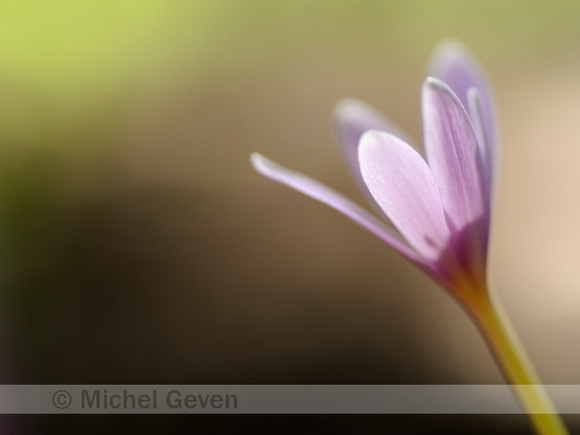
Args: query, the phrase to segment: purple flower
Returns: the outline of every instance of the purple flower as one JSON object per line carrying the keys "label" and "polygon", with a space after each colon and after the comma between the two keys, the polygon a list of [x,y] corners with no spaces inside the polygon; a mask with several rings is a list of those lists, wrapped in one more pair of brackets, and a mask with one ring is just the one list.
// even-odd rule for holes
{"label": "purple flower", "polygon": [[354,100],[346,100],[338,104],[335,113],[335,123],[341,151],[354,180],[378,212],[379,219],[328,187],[310,178],[282,167],[258,154],[252,154],[251,160],[256,170],[267,177],[287,185],[336,209],[373,234],[429,274],[460,299],[467,303],[473,293],[486,288],[485,276],[496,153],[496,137],[492,99],[485,77],[474,59],[460,43],[446,41],[435,50],[428,77],[422,86],[422,108],[425,160],[408,142],[396,127],[364,103]]}

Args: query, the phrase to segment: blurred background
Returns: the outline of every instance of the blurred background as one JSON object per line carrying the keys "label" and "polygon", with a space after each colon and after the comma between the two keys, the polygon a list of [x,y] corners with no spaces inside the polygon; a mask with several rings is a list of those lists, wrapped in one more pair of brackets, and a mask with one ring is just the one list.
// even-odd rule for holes
{"label": "blurred background", "polygon": [[[444,37],[461,39],[484,64],[496,92],[502,145],[501,174],[492,230],[490,279],[546,384],[580,383],[580,270],[580,196],[580,129],[580,3],[573,1],[365,1],[319,0],[238,1],[125,0],[1,1],[0,8],[0,380],[4,383],[57,384],[192,384],[275,383],[408,384],[499,383],[503,380],[476,329],[446,293],[401,257],[334,211],[254,173],[247,158],[255,150],[288,167],[309,174],[364,205],[339,158],[330,123],[333,106],[344,97],[361,98],[398,123],[417,143],[421,143],[420,88],[432,48]],[[419,433],[532,433],[523,416],[190,416],[4,417],[5,433],[149,433],[188,429],[203,433]],[[567,416],[570,427],[580,430],[579,420]]]}

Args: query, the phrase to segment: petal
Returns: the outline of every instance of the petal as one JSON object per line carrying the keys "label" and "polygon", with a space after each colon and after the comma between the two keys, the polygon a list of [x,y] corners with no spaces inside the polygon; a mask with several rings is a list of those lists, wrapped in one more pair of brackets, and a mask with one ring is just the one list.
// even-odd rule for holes
{"label": "petal", "polygon": [[356,99],[345,99],[338,103],[334,111],[334,124],[339,148],[350,172],[352,177],[363,192],[369,192],[362,178],[358,156],[358,147],[361,136],[368,130],[378,130],[390,133],[406,140],[404,133],[401,132],[398,127],[385,118],[368,105]]}
{"label": "petal", "polygon": [[372,196],[362,178],[358,156],[358,149],[360,138],[366,131],[373,130],[385,131],[402,138],[406,141],[406,136],[398,127],[368,105],[356,99],[346,99],[339,102],[336,106],[334,112],[334,127],[338,145],[341,153],[351,176],[360,191],[364,194],[379,216],[384,220],[389,221],[387,217]]}
{"label": "petal", "polygon": [[[487,79],[477,60],[461,43],[451,40],[446,40],[439,44],[434,51],[429,70],[430,75],[441,80],[449,86],[457,96],[472,118],[479,117],[481,127],[474,126],[482,130],[477,134],[486,139],[484,144],[491,174],[495,171],[497,134],[495,127],[496,123],[493,96]],[[476,88],[480,97],[480,107],[477,114],[469,100],[469,88]]]}
{"label": "petal", "polygon": [[469,88],[467,97],[468,97],[469,112],[473,114],[470,116],[477,138],[477,146],[482,167],[481,171],[482,177],[482,183],[487,204],[486,208],[489,212],[490,204],[490,200],[492,185],[492,166],[491,157],[489,154],[489,148],[486,148],[487,139],[485,129],[483,128],[483,124],[481,99],[479,92],[476,88]]}
{"label": "petal", "polygon": [[[482,184],[482,166],[474,130],[465,110],[456,96],[446,84],[436,79],[428,78],[423,85],[422,94],[422,105],[425,149],[428,162],[441,191],[442,201],[453,230],[457,233],[469,227],[474,231],[482,246],[487,244],[487,222],[481,221],[487,214],[485,194]],[[473,227],[484,225],[480,228]]]}
{"label": "petal", "polygon": [[434,273],[431,266],[420,257],[407,243],[400,235],[363,209],[335,191],[313,179],[299,173],[286,169],[257,153],[252,153],[251,158],[251,163],[258,172],[267,177],[293,188],[298,191],[326,204],[342,213],[407,258],[429,272]]}
{"label": "petal", "polygon": [[447,246],[450,234],[446,221],[440,193],[430,168],[416,150],[400,139],[390,134],[377,131],[369,131],[362,136],[359,148],[359,157],[363,178],[374,198],[409,243],[413,247],[425,258],[431,261],[437,260]]}

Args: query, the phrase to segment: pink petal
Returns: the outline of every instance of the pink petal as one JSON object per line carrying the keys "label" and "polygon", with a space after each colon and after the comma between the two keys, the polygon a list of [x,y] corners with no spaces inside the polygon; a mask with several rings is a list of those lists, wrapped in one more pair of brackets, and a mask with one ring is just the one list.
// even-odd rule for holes
{"label": "pink petal", "polygon": [[339,148],[350,172],[352,177],[363,192],[369,192],[362,178],[358,156],[358,147],[361,136],[368,130],[378,130],[390,133],[406,140],[404,134],[392,123],[365,103],[355,99],[345,99],[338,103],[334,111],[334,124]]}
{"label": "pink petal", "polygon": [[[466,47],[457,41],[447,40],[439,44],[434,52],[429,70],[430,75],[444,82],[452,89],[468,112],[473,121],[479,139],[483,138],[482,148],[485,148],[483,153],[488,169],[487,182],[491,185],[496,163],[497,143],[496,120],[493,97],[488,81],[479,63]],[[476,88],[479,94],[479,108],[474,107],[473,102],[470,102],[469,92],[470,88]],[[479,118],[478,122],[474,121]]]}
{"label": "pink petal", "polygon": [[434,273],[431,266],[424,261],[407,243],[399,234],[366,211],[340,194],[319,182],[304,175],[285,168],[257,153],[252,153],[251,158],[251,163],[258,172],[269,178],[293,188],[298,191],[326,204],[342,213],[346,216],[410,260],[429,272]]}
{"label": "pink petal", "polygon": [[423,85],[422,94],[422,105],[424,132],[424,142],[428,163],[440,188],[443,205],[455,234],[469,227],[479,246],[487,246],[487,202],[482,184],[482,166],[474,130],[465,110],[456,96],[446,84],[436,79],[428,78]]}
{"label": "pink petal", "polygon": [[482,181],[485,197],[487,201],[486,208],[489,214],[491,200],[492,182],[492,171],[493,163],[491,160],[490,151],[491,150],[484,145],[489,142],[486,135],[486,131],[483,127],[483,110],[479,91],[475,88],[470,88],[467,95],[468,99],[469,111],[471,114],[470,118],[473,124],[477,139],[477,146],[480,157]]}
{"label": "pink petal", "polygon": [[431,261],[437,260],[448,245],[450,235],[446,220],[439,190],[430,168],[419,154],[409,145],[400,139],[390,134],[377,131],[369,131],[362,136],[359,148],[359,158],[363,178],[374,198],[408,242],[425,258]]}

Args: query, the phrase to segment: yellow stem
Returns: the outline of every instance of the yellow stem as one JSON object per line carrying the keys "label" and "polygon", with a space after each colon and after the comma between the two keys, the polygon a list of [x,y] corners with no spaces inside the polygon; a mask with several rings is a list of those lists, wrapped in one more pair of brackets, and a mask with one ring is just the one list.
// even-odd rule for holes
{"label": "yellow stem", "polygon": [[472,299],[472,303],[467,303],[469,310],[492,352],[505,377],[514,390],[533,427],[538,435],[564,435],[569,433],[542,384],[536,372],[512,327],[500,306],[491,297],[488,291],[478,292],[478,297]]}

